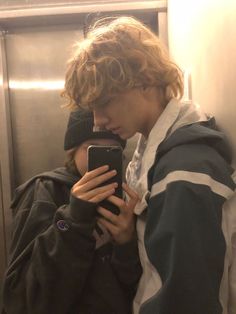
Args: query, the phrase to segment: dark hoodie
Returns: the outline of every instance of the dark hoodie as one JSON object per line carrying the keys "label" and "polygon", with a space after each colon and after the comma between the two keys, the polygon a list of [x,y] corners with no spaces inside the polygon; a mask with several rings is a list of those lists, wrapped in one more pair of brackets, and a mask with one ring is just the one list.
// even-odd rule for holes
{"label": "dark hoodie", "polygon": [[96,225],[96,205],[76,198],[70,195],[71,188],[80,178],[71,174],[63,167],[58,169],[35,176],[17,189],[11,207],[14,219],[12,240],[9,265],[6,273],[3,290],[3,300],[5,313],[10,314],[97,314],[120,314],[131,313],[131,307],[136,285],[140,276],[140,266],[138,257],[136,241],[119,246],[113,244],[107,234]]}
{"label": "dark hoodie", "polygon": [[[134,209],[138,216],[137,228],[141,261],[144,269],[135,299],[135,314],[215,314],[232,313],[227,307],[230,297],[230,286],[229,279],[230,265],[228,252],[232,252],[232,232],[225,221],[230,221],[225,203],[234,194],[235,184],[232,178],[233,170],[230,165],[231,159],[230,149],[223,133],[217,130],[214,119],[186,125],[169,132],[162,142],[158,146],[154,154],[153,163],[148,172],[148,179],[147,190],[142,199],[142,207]],[[156,135],[152,134],[154,140]]]}

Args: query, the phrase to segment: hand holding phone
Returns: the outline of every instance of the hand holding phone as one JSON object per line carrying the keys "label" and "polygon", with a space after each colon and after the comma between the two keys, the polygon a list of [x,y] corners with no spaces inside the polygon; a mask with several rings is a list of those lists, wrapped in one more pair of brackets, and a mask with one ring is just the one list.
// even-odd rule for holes
{"label": "hand holding phone", "polygon": [[134,212],[134,208],[139,201],[139,197],[137,193],[128,186],[127,184],[123,183],[123,188],[126,193],[129,197],[128,200],[123,200],[113,195],[107,199],[118,206],[120,210],[120,214],[118,216],[109,211],[102,207],[98,207],[97,211],[99,212],[100,216],[97,221],[104,226],[110,233],[114,241],[119,244],[123,244],[132,241],[132,239],[135,239],[135,228],[136,220]]}
{"label": "hand holding phone", "polygon": [[116,174],[116,170],[109,171],[109,166],[103,166],[93,170],[89,172],[86,172],[84,176],[77,182],[73,186],[71,192],[73,196],[82,200],[88,201],[94,203],[99,203],[103,200],[114,194],[117,183],[113,183],[107,184],[102,185],[102,183],[106,182]]}

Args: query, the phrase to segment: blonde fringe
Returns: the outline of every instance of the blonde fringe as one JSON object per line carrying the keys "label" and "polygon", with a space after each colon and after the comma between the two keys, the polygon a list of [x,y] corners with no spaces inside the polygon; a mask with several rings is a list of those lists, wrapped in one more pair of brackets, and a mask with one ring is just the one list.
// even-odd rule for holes
{"label": "blonde fringe", "polygon": [[106,19],[99,20],[89,32],[87,39],[77,44],[77,50],[74,57],[69,61],[66,74],[65,87],[61,95],[67,98],[67,106],[71,109],[81,106],[85,108],[103,106],[112,98],[120,93],[139,86],[155,86],[162,89],[167,102],[172,98],[182,98],[183,92],[183,83],[182,72],[176,64],[172,62],[157,36],[152,33],[145,25],[131,17],[121,17],[111,21]]}

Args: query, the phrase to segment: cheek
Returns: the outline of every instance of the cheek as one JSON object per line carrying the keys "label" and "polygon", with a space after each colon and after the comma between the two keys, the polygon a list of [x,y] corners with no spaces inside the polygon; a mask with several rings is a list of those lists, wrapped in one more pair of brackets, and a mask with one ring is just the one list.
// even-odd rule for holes
{"label": "cheek", "polygon": [[76,167],[78,171],[81,175],[82,176],[86,173],[87,169],[87,164],[84,162],[76,162]]}
{"label": "cheek", "polygon": [[75,158],[75,162],[77,169],[82,176],[84,175],[87,170],[87,151],[83,151],[76,154]]}
{"label": "cheek", "polygon": [[110,105],[106,108],[106,112],[105,114],[112,120],[119,120],[124,117],[124,115],[126,111],[125,109],[126,109],[123,103],[118,102]]}

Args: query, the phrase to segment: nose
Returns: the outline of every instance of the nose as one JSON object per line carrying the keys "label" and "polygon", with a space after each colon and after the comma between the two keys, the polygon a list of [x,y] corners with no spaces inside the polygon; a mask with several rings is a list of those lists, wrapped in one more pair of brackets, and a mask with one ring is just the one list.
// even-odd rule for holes
{"label": "nose", "polygon": [[101,109],[95,109],[93,110],[94,120],[94,124],[95,128],[104,129],[105,129],[107,124],[108,124],[109,120],[107,116],[105,114]]}

